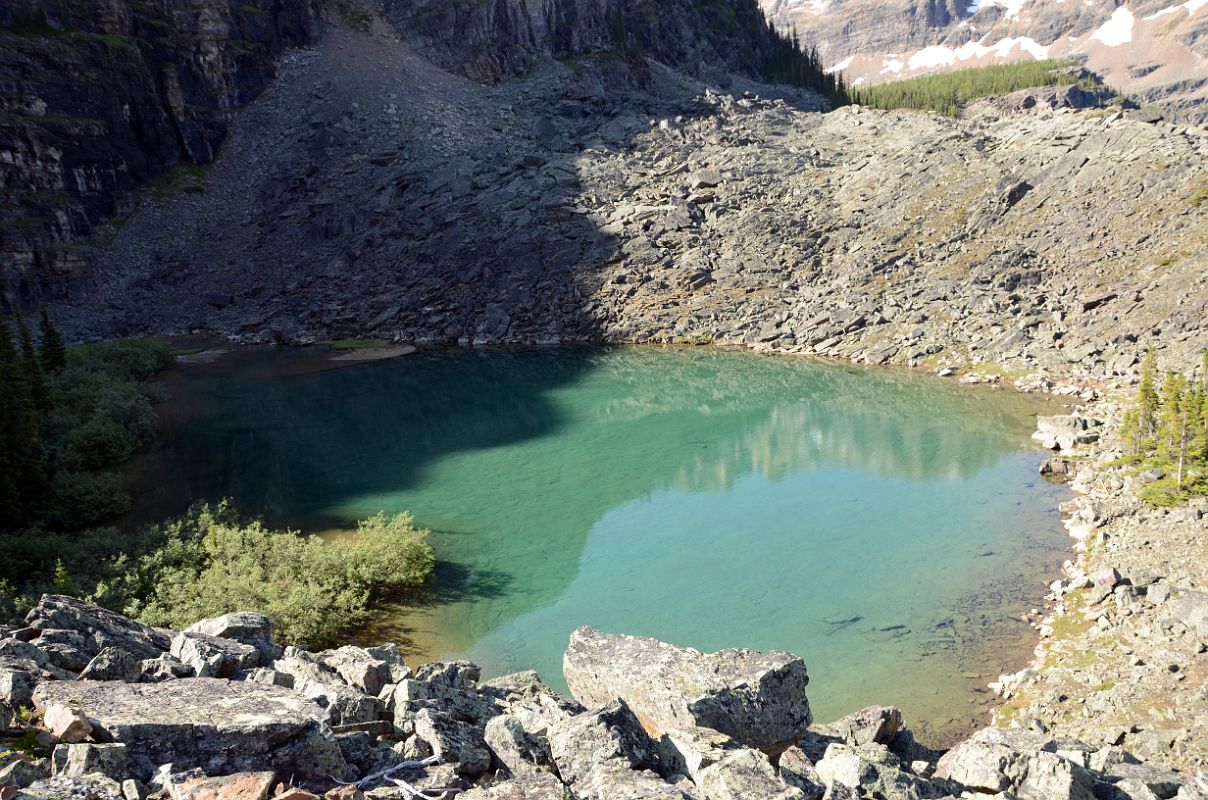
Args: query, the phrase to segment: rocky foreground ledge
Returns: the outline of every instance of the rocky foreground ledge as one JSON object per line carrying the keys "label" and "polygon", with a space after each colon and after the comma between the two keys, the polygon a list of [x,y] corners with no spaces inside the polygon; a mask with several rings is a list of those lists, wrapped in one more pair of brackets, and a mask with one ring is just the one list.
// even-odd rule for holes
{"label": "rocky foreground ledge", "polygon": [[707,654],[643,638],[611,635],[583,627],[572,634],[563,667],[574,699],[557,695],[531,671],[480,682],[479,668],[461,660],[408,667],[396,646],[346,647],[316,653],[275,645],[269,618],[242,612],[200,622],[181,633],[157,630],[71,597],[47,595],[28,616],[26,628],[0,631],[0,726],[14,749],[0,757],[0,798],[204,800],[390,797],[519,800],[675,798],[686,800],[998,798],[1029,800],[1208,799],[1208,773],[1192,777],[1142,762],[1124,750],[1018,729],[985,728],[944,754],[917,743],[894,708],[872,707],[827,725],[814,724],[806,692],[808,674],[803,660],[788,653],[736,649]]}

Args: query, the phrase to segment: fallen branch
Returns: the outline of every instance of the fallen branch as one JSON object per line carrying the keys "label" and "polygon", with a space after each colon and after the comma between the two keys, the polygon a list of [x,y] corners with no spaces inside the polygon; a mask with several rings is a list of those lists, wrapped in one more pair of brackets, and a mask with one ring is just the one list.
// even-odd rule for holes
{"label": "fallen branch", "polygon": [[[455,787],[445,787],[418,789],[400,778],[390,778],[391,781],[402,789],[406,797],[412,800],[443,800],[448,796],[462,791],[462,789]],[[426,794],[429,792],[439,792],[439,795],[434,795]]]}
{"label": "fallen branch", "polygon": [[373,782],[385,778],[400,770],[422,768],[439,763],[441,757],[434,755],[419,761],[404,761],[383,770],[366,776],[356,781],[344,781],[328,776],[335,783],[346,786],[354,786],[359,789],[365,788]]}

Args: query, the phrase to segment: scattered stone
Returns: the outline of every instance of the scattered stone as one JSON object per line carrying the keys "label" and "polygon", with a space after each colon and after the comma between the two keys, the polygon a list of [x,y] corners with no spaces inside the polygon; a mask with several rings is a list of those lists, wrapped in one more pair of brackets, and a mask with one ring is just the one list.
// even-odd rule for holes
{"label": "scattered stone", "polygon": [[44,715],[44,723],[46,727],[58,740],[69,743],[84,741],[92,733],[92,725],[80,709],[68,706],[55,704],[46,708]]}

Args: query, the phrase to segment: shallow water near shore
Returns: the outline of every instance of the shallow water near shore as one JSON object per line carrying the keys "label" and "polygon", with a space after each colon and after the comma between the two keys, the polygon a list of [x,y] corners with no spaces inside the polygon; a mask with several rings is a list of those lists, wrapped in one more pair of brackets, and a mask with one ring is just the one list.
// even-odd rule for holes
{"label": "shallow water near shore", "polygon": [[454,656],[479,662],[487,676],[531,668],[562,690],[561,655],[571,630],[581,624],[710,650],[734,646],[788,650],[806,658],[816,718],[826,720],[875,702],[899,705],[913,728],[941,741],[970,727],[991,700],[984,683],[1025,664],[1034,641],[1019,614],[1038,603],[1068,547],[1055,507],[1065,494],[1036,476],[1043,455],[1028,439],[1037,411],[1051,413],[1054,406],[1017,393],[965,387],[930,376],[723,350],[626,348],[426,353],[332,369],[321,351],[248,350],[172,373],[163,436],[129,471],[146,513],[175,513],[194,500],[233,497],[242,511],[312,532],[339,528],[379,510],[412,512],[429,529],[440,560],[433,589],[420,609],[382,608],[379,621],[358,640],[401,642],[413,663]]}

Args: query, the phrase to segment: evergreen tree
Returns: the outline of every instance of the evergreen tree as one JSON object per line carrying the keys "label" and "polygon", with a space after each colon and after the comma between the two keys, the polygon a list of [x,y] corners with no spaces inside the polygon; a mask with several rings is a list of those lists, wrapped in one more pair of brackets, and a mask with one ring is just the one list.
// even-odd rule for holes
{"label": "evergreen tree", "polygon": [[1183,404],[1183,390],[1185,381],[1181,373],[1168,370],[1163,382],[1158,415],[1157,444],[1159,456],[1168,461],[1174,461],[1176,457],[1183,425],[1181,414]]}
{"label": "evergreen tree", "polygon": [[1142,362],[1140,379],[1135,406],[1127,411],[1122,423],[1121,436],[1130,447],[1132,455],[1141,455],[1151,448],[1156,424],[1156,418],[1159,401],[1156,385],[1157,366],[1155,353],[1150,349],[1146,353]]}
{"label": "evergreen tree", "polygon": [[66,348],[59,333],[51,321],[46,308],[42,306],[40,320],[40,356],[43,368],[48,373],[58,371],[66,366]]}
{"label": "evergreen tree", "polygon": [[30,393],[30,397],[36,411],[45,412],[51,408],[51,400],[45,374],[32,341],[29,329],[23,317],[18,315],[17,320],[22,368]]}
{"label": "evergreen tree", "polygon": [[29,386],[25,378],[8,319],[0,318],[0,529],[12,528],[25,521],[29,509],[44,490],[41,448],[38,437]]}
{"label": "evergreen tree", "polygon": [[74,585],[68,572],[61,558],[56,560],[54,571],[54,584],[56,593],[62,595],[73,595],[76,593]]}

